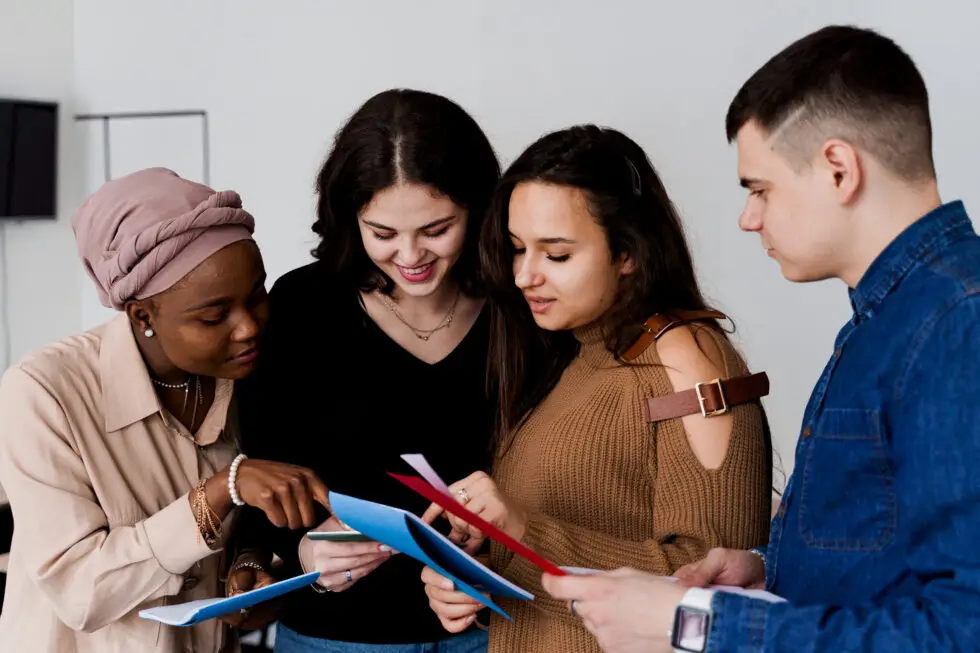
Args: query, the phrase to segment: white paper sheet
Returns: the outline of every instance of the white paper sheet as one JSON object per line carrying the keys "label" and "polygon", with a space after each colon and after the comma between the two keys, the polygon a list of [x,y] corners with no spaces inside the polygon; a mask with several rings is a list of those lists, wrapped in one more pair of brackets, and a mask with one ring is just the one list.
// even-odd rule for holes
{"label": "white paper sheet", "polygon": [[[748,598],[761,600],[774,603],[785,602],[785,599],[769,592],[762,590],[749,590],[735,586],[721,585],[708,585],[707,589],[742,595]],[[600,570],[585,568],[564,566],[562,569],[570,574],[577,575],[589,575],[602,572]],[[677,579],[673,577],[665,577],[667,580],[676,581]]]}

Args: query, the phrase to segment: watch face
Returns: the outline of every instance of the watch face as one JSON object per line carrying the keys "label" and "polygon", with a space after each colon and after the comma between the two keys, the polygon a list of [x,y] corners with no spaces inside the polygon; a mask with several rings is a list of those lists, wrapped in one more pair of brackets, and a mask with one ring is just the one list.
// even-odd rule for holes
{"label": "watch face", "polygon": [[685,606],[679,606],[675,614],[675,621],[672,633],[672,645],[675,650],[690,653],[701,653],[705,650],[710,618],[709,612]]}

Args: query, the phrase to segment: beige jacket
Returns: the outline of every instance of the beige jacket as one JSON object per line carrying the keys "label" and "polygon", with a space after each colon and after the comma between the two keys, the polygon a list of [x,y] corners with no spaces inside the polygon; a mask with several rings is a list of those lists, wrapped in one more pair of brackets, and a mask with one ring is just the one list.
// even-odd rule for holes
{"label": "beige jacket", "polygon": [[186,495],[199,479],[225,467],[236,454],[236,435],[226,421],[232,408],[232,381],[219,381],[214,402],[198,432],[193,436],[161,407],[126,317],[122,314],[108,324],[41,349],[6,371],[0,381],[0,479],[14,512],[15,529],[9,563],[5,605],[0,616],[0,649],[38,653],[211,653],[238,650],[228,628],[215,620],[182,629],[139,618],[139,609],[217,596],[223,558],[202,541]]}

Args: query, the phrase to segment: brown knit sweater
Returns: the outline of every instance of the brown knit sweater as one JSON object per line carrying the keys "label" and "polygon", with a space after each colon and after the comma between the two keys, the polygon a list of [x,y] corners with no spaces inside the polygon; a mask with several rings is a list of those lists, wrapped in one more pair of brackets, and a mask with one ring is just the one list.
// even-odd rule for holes
{"label": "brown knit sweater", "polygon": [[[608,352],[596,327],[576,332],[582,349],[553,390],[536,409],[495,464],[494,477],[501,490],[531,512],[523,543],[558,565],[610,569],[626,566],[664,575],[704,556],[711,547],[751,548],[767,542],[771,498],[762,413],[757,402],[732,408],[733,432],[725,460],[717,470],[705,469],[691,450],[681,419],[647,423],[642,400],[647,396],[660,396],[675,392],[653,345],[631,364],[621,364]],[[495,543],[491,547],[491,563],[500,573],[536,595],[533,601],[501,600],[501,606],[515,619],[511,622],[493,614],[490,632],[490,653],[599,653],[594,637],[570,614],[566,604],[553,599],[541,589],[539,569]],[[747,374],[747,367],[730,343],[709,328],[726,358],[726,378]]]}

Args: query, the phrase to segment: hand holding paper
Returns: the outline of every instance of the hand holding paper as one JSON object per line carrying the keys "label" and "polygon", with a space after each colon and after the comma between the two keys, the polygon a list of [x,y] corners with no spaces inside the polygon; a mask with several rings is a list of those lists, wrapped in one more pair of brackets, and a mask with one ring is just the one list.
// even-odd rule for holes
{"label": "hand holding paper", "polygon": [[[460,500],[443,491],[437,490],[435,486],[417,477],[412,477],[389,473],[391,476],[439,506],[477,529],[515,554],[527,560],[542,570],[555,575],[565,575],[566,572],[531,549],[521,543],[511,535],[488,522],[464,507]],[[411,465],[417,464],[420,456],[414,455],[401,456]],[[427,472],[433,473],[426,463],[423,469],[428,468]],[[439,483],[445,487],[440,478]]]}
{"label": "hand holding paper", "polygon": [[[477,472],[448,487],[448,495],[454,497],[470,512],[493,524],[517,541],[521,540],[526,526],[526,516],[524,510],[501,493],[492,479],[485,472]],[[473,553],[479,550],[485,538],[485,533],[474,525],[446,510],[437,503],[433,503],[423,516],[422,520],[430,522],[441,515],[448,519],[452,527],[450,539],[462,545],[468,552]],[[433,484],[433,489],[439,489],[438,485]]]}
{"label": "hand holding paper", "polygon": [[356,542],[330,541],[316,541],[315,536],[324,532],[341,533],[353,532],[343,526],[337,516],[332,516],[308,534],[300,544],[299,551],[301,563],[305,569],[315,569],[322,574],[317,584],[336,593],[346,591],[393,556],[391,547],[372,540]]}
{"label": "hand holding paper", "polygon": [[[677,607],[689,589],[674,579],[658,576],[633,569],[620,569],[589,574],[589,570],[580,569],[576,574],[560,578],[546,574],[541,578],[544,589],[555,598],[567,602],[569,609],[596,638],[603,650],[630,651],[672,651],[667,634],[673,627]],[[764,592],[718,587],[718,591],[732,591],[769,601],[782,600]],[[702,648],[686,648],[683,650],[702,650]]]}
{"label": "hand holding paper", "polygon": [[684,566],[676,570],[675,575],[683,584],[692,587],[703,587],[710,584],[733,586],[750,589],[764,589],[766,581],[766,570],[762,557],[750,551],[718,548],[714,548],[702,559]]}
{"label": "hand holding paper", "polygon": [[[337,517],[351,527],[421,562],[443,576],[451,580],[456,588],[470,597],[509,618],[487,595],[532,600],[533,595],[500,576],[468,554],[414,514],[397,508],[331,492],[330,496],[331,504]],[[422,479],[414,479],[428,487]]]}
{"label": "hand holding paper", "polygon": [[458,633],[463,631],[467,628],[476,620],[478,613],[484,605],[463,592],[456,591],[453,582],[441,575],[430,567],[425,567],[421,576],[429,602],[431,608],[447,631],[451,633]]}
{"label": "hand holding paper", "polygon": [[[249,630],[255,630],[262,629],[274,620],[281,606],[281,596],[246,609],[228,613],[218,619],[234,627]],[[274,584],[277,580],[273,575],[264,570],[258,570],[251,566],[241,565],[233,566],[226,583],[226,596],[231,597]]]}

